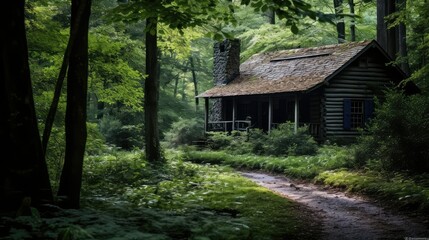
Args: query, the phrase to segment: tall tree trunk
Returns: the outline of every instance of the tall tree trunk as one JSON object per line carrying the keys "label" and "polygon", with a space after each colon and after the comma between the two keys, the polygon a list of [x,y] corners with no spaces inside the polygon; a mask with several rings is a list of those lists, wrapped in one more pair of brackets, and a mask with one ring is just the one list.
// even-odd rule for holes
{"label": "tall tree trunk", "polygon": [[35,206],[52,201],[52,192],[38,128],[28,61],[28,52],[25,27],[24,0],[3,1],[0,8],[0,27],[2,31],[0,38],[0,135],[2,142],[0,149],[2,156],[0,163],[0,213],[15,213],[18,208],[24,206],[29,210],[30,205]]}
{"label": "tall tree trunk", "polygon": [[[60,182],[58,196],[65,196],[63,206],[67,208],[80,208],[80,195],[82,176],[82,171],[85,148],[87,134],[86,129],[87,101],[88,75],[88,33],[91,4],[91,0],[72,0],[71,33],[77,28],[78,33],[74,43],[71,48],[69,63],[69,70],[67,74],[67,102],[65,128],[66,130],[66,147],[65,160]],[[82,19],[77,20],[79,9],[83,9]],[[79,29],[76,23],[80,23]]]}
{"label": "tall tree trunk", "polygon": [[396,57],[396,32],[395,28],[388,28],[388,24],[385,17],[395,12],[395,0],[377,0],[377,40],[380,45],[385,49],[389,56],[393,59]]}
{"label": "tall tree trunk", "polygon": [[193,56],[192,55],[189,59],[191,67],[192,79],[193,79],[194,89],[195,104],[196,110],[197,112],[199,109],[199,99],[195,97],[198,96],[198,84],[195,71],[194,60]]}
{"label": "tall tree trunk", "polygon": [[407,60],[406,27],[404,23],[399,23],[398,25],[389,27],[389,23],[386,21],[386,17],[398,11],[405,10],[406,6],[406,0],[391,0],[385,1],[377,0],[377,40],[380,44],[386,51],[392,59],[396,59],[397,56],[401,57],[401,61],[400,65],[403,71],[409,74],[410,72],[409,66]]}
{"label": "tall tree trunk", "polygon": [[345,41],[345,26],[343,12],[343,8],[342,3],[343,5],[343,0],[333,0],[336,18],[337,23],[336,24],[338,43],[344,43]]}
{"label": "tall tree trunk", "polygon": [[[406,25],[402,22],[397,26],[398,35],[397,46],[399,55],[402,59],[401,60],[401,67],[404,72],[408,74],[410,74],[410,69],[407,58],[408,54],[407,47]],[[406,0],[396,0],[397,10],[400,11],[406,10]]]}
{"label": "tall tree trunk", "polygon": [[348,1],[350,9],[350,13],[352,16],[350,27],[350,39],[352,42],[356,41],[356,28],[355,23],[356,25],[355,16],[355,7],[354,0],[350,0]]}
{"label": "tall tree trunk", "polygon": [[147,77],[145,80],[145,87],[144,91],[145,95],[144,104],[145,126],[145,151],[147,160],[154,163],[159,162],[161,158],[159,136],[158,115],[159,85],[158,72],[158,58],[157,54],[158,50],[157,43],[157,18],[151,17],[146,20],[147,27],[146,36],[146,71]]}
{"label": "tall tree trunk", "polygon": [[384,0],[377,0],[377,12],[377,37],[377,41],[387,52],[387,26],[385,18],[386,16],[386,8],[387,2]]}
{"label": "tall tree trunk", "polygon": [[71,47],[74,43],[79,34],[78,30],[81,25],[80,22],[82,18],[84,13],[84,8],[79,8],[81,9],[77,9],[76,17],[74,17],[74,21],[77,21],[72,25],[77,26],[71,30],[69,40],[66,49],[64,53],[63,59],[59,74],[57,79],[55,88],[54,92],[54,96],[45,122],[45,126],[42,139],[42,145],[44,153],[46,153],[47,147],[55,118],[61,94],[62,88],[69,64],[70,53]]}

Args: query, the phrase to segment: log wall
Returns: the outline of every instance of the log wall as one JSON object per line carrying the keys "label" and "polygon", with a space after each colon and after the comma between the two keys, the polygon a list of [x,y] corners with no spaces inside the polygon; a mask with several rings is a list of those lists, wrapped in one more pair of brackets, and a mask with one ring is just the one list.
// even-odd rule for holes
{"label": "log wall", "polygon": [[322,114],[322,134],[325,139],[336,138],[355,138],[360,133],[356,130],[345,130],[343,127],[343,105],[344,99],[361,100],[370,100],[375,98],[373,96],[382,97],[384,89],[393,85],[387,69],[383,62],[369,56],[363,56],[350,65],[334,78],[330,80],[324,90],[324,96],[322,100],[323,111]]}

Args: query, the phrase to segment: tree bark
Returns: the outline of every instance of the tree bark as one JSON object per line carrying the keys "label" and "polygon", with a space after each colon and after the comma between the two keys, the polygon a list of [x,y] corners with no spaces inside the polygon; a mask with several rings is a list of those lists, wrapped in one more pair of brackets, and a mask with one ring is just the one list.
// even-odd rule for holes
{"label": "tree bark", "polygon": [[64,52],[63,60],[60,71],[58,75],[57,82],[55,86],[54,97],[52,101],[51,105],[49,109],[48,116],[46,117],[45,126],[43,133],[42,142],[43,152],[46,153],[46,149],[48,148],[48,144],[55,118],[55,115],[57,111],[61,95],[61,90],[63,86],[64,80],[66,76],[69,64],[70,54],[70,49],[73,44],[78,36],[79,30],[78,30],[81,24],[80,22],[83,16],[85,9],[81,8],[77,10],[75,19],[74,26],[75,31],[69,33],[75,35],[70,35],[69,40],[67,44],[66,50]]}
{"label": "tree bark", "polygon": [[[91,4],[91,0],[72,0],[72,16],[71,33],[77,28],[78,33],[74,43],[71,48],[69,63],[69,70],[67,76],[67,102],[65,128],[66,130],[66,147],[65,160],[60,182],[58,195],[64,197],[63,207],[70,208],[80,208],[80,195],[82,176],[82,171],[85,148],[87,134],[86,129],[87,99],[88,77],[88,33]],[[83,12],[82,19],[76,20],[80,8]],[[80,23],[79,29],[76,23]]]}
{"label": "tree bark", "polygon": [[385,50],[393,60],[396,56],[396,32],[395,28],[388,28],[388,24],[385,17],[395,12],[395,0],[377,0],[377,41]]}
{"label": "tree bark", "polygon": [[350,13],[352,16],[350,27],[350,39],[352,42],[356,41],[356,28],[355,23],[356,25],[355,16],[355,7],[354,0],[349,0]]}
{"label": "tree bark", "polygon": [[405,10],[406,6],[406,0],[391,0],[385,1],[377,0],[377,40],[380,44],[386,51],[392,59],[396,59],[397,56],[401,57],[400,61],[400,66],[405,73],[410,74],[410,69],[407,60],[407,54],[406,31],[406,27],[404,23],[400,23],[396,26],[388,27],[389,23],[386,21],[386,17],[398,11]]}
{"label": "tree bark", "polygon": [[62,88],[69,64],[70,53],[71,47],[74,44],[75,40],[78,36],[79,32],[80,22],[82,18],[84,13],[84,8],[79,8],[73,21],[77,21],[74,24],[75,28],[71,29],[69,40],[66,49],[64,53],[63,59],[60,71],[57,80],[54,92],[54,96],[51,105],[45,122],[45,126],[42,139],[42,145],[44,153],[46,154],[47,147],[55,118],[61,94]]}
{"label": "tree bark", "polygon": [[337,23],[336,24],[338,43],[344,43],[345,41],[345,26],[343,12],[343,8],[342,3],[343,5],[343,0],[333,0],[336,18]]}
{"label": "tree bark", "polygon": [[70,48],[72,35],[70,38],[64,54],[63,60],[59,75],[57,79],[57,80],[54,92],[54,96],[47,116],[45,123],[42,139],[42,146],[44,154],[46,154],[48,144],[56,114],[63,84],[67,71],[69,60]]}
{"label": "tree bark", "polygon": [[146,71],[147,77],[145,80],[145,87],[144,91],[145,95],[144,104],[145,126],[145,153],[148,161],[154,163],[161,161],[161,155],[159,137],[158,114],[159,86],[158,72],[158,59],[157,54],[158,50],[157,43],[157,18],[151,17],[146,20],[147,27],[146,36]]}
{"label": "tree bark", "polygon": [[198,84],[195,71],[194,60],[193,56],[192,55],[189,59],[191,67],[192,79],[193,79],[194,89],[195,104],[196,110],[197,112],[199,109],[199,99],[195,97],[198,96]]}
{"label": "tree bark", "polygon": [[[402,59],[401,60],[401,67],[404,72],[408,75],[410,74],[410,69],[407,58],[408,54],[407,47],[406,25],[402,22],[397,26],[398,35],[397,46],[399,55]],[[406,0],[398,0],[396,1],[397,9],[398,11],[406,10]]]}
{"label": "tree bark", "polygon": [[0,145],[0,150],[3,156],[0,161],[0,213],[15,212],[25,202],[27,209],[31,205],[37,207],[44,203],[52,203],[52,192],[49,177],[41,143],[34,103],[28,59],[28,50],[26,37],[24,9],[25,0],[3,1],[0,8],[0,27],[2,31],[0,38],[0,124],[0,136],[3,141]]}

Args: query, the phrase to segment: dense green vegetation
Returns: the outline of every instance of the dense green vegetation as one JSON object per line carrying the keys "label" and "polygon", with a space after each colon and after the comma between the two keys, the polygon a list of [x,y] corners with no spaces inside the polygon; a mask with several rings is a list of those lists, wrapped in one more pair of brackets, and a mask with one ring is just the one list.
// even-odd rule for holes
{"label": "dense green vegetation", "polygon": [[350,166],[352,157],[350,150],[342,147],[334,146],[324,146],[318,150],[317,154],[312,156],[308,155],[291,156],[285,157],[263,156],[259,156],[251,154],[241,155],[233,154],[222,151],[195,151],[190,150],[186,151],[185,159],[192,162],[215,164],[226,164],[234,167],[251,169],[264,170],[277,173],[283,173],[289,176],[304,179],[311,179],[317,176],[321,173],[328,170],[332,170],[345,167]]}
{"label": "dense green vegetation", "polygon": [[[132,1],[98,0],[92,2],[87,40],[84,34],[78,34],[83,44],[70,45],[71,28],[79,14],[72,10],[69,1],[6,1],[0,10],[0,24],[6,31],[1,37],[0,75],[2,103],[0,133],[4,143],[0,146],[4,157],[0,162],[0,238],[15,239],[317,239],[320,233],[315,219],[299,206],[254,184],[235,173],[233,167],[274,172],[371,196],[408,210],[429,212],[429,80],[429,28],[426,20],[429,15],[429,1],[417,1],[388,17],[391,27],[405,24],[408,30],[406,37],[409,55],[396,58],[395,64],[406,65],[410,72],[409,80],[418,86],[422,92],[413,96],[391,91],[377,103],[375,116],[356,144],[346,147],[328,144],[318,145],[301,127],[295,135],[289,122],[283,124],[268,135],[256,129],[245,133],[212,133],[208,140],[209,149],[199,150],[189,146],[204,137],[202,105],[193,97],[212,86],[212,48],[214,41],[228,37],[238,37],[242,43],[242,61],[259,52],[304,47],[376,38],[376,1],[342,2],[342,14],[337,14],[334,23],[345,22],[344,39],[339,39],[339,34],[329,16],[338,12],[328,0],[291,1],[258,0],[234,1]],[[159,106],[158,127],[162,161],[154,165],[143,154],[147,125],[144,115],[154,113],[144,105],[147,95],[148,69],[159,82],[156,99]],[[66,157],[75,153],[77,142],[81,154],[71,161],[78,165],[67,170],[83,171],[83,178],[78,174],[70,174],[61,182],[74,181],[72,194],[58,194]],[[68,71],[62,71],[63,60],[72,61],[68,66],[71,74],[83,74],[83,87],[65,84],[60,90],[56,86]],[[65,130],[76,122],[69,116],[67,108],[77,112],[87,129],[78,126],[68,133],[75,133],[78,129],[82,135],[77,141],[70,141]],[[146,35],[157,35],[157,64],[146,65],[148,48]],[[68,46],[86,53],[87,64],[66,54]],[[53,124],[46,151],[39,141],[51,120]],[[50,120],[49,113],[56,93],[59,97],[58,107]],[[58,207],[71,196],[75,203],[70,207],[79,209],[65,209]],[[158,17],[157,28],[148,27],[145,17]],[[80,100],[80,107],[72,107],[73,96]],[[74,83],[71,77],[65,82]],[[72,0],[73,4],[84,2]],[[189,3],[200,4],[198,8]]]}
{"label": "dense green vegetation", "polygon": [[207,142],[209,149],[216,150],[224,149],[232,153],[241,154],[252,153],[258,155],[272,155],[276,156],[299,155],[312,155],[316,153],[317,149],[317,143],[308,132],[306,126],[298,128],[296,134],[294,131],[294,124],[290,122],[280,124],[277,128],[271,130],[270,134],[268,134],[259,129],[251,129],[247,132],[233,131],[231,133],[225,132],[211,132],[207,134]]}
{"label": "dense green vegetation", "polygon": [[[87,158],[84,170],[84,180],[82,206],[82,210],[63,210],[53,206],[39,211],[35,210],[32,215],[16,218],[3,218],[0,222],[0,230],[11,226],[9,239],[214,239],[317,239],[319,232],[316,221],[308,216],[302,216],[304,209],[293,203],[245,179],[227,167],[198,165],[182,161],[182,152],[169,150],[166,154],[169,160],[164,166],[154,166],[144,159],[140,151],[128,152],[111,150]],[[312,229],[307,228],[312,224]]]}

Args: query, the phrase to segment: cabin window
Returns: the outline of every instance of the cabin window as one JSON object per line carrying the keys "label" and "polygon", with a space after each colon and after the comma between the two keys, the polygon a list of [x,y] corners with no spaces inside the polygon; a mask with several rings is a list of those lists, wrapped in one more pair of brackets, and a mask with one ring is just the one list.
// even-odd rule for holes
{"label": "cabin window", "polygon": [[351,129],[353,129],[362,128],[364,124],[364,102],[359,100],[352,100],[351,103],[351,112],[350,116],[351,116],[350,122],[351,120],[350,125]]}
{"label": "cabin window", "polygon": [[344,111],[343,116],[344,116],[343,121],[343,128],[346,130],[355,130],[359,128],[364,128],[365,124],[372,116],[374,108],[373,105],[373,100],[362,100],[348,99],[344,99],[344,103],[343,108]]}

